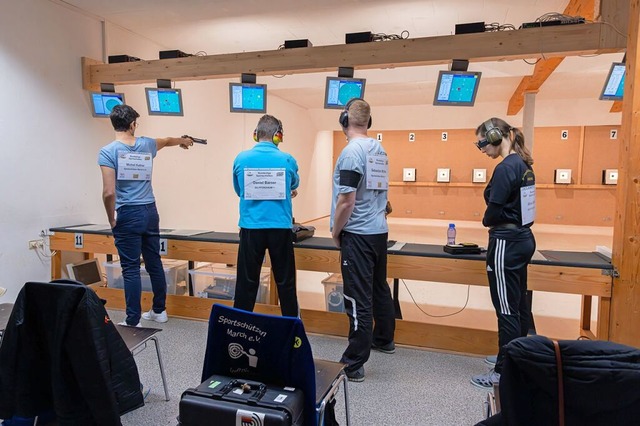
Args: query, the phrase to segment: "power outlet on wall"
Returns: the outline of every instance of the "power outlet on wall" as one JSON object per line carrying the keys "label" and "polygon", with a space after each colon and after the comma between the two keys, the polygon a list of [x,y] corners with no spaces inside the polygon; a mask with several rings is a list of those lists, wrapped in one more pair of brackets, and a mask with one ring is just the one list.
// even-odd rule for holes
{"label": "power outlet on wall", "polygon": [[32,250],[39,248],[43,248],[44,246],[44,241],[41,239],[37,239],[39,240],[30,240],[28,243],[28,247],[31,251]]}

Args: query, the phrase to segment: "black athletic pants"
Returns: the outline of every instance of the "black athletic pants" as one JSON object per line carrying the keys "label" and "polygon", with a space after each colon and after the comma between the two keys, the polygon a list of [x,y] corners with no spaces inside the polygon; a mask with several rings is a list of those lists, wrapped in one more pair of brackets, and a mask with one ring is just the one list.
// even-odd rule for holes
{"label": "black athletic pants", "polygon": [[369,358],[372,342],[381,347],[393,341],[395,328],[395,312],[387,279],[387,234],[365,235],[359,235],[343,231],[341,241],[341,270],[343,278],[345,305],[345,309],[349,318],[350,325],[348,346],[340,361],[347,364],[346,371],[352,372],[360,368]]}
{"label": "black athletic pants", "polygon": [[[490,232],[489,242],[486,260],[490,291],[498,322],[498,331],[499,349],[495,371],[500,374],[504,358],[504,346],[514,339],[526,336],[531,322],[531,312],[527,299],[527,267],[533,255],[536,246],[534,237],[530,230],[524,231],[520,229],[518,240],[506,240],[503,235]],[[522,238],[524,232],[526,238]]]}
{"label": "black athletic pants", "polygon": [[234,307],[253,312],[259,287],[260,275],[266,250],[268,249],[273,275],[276,282],[282,315],[297,317],[299,313],[296,291],[296,274],[292,235],[291,229],[250,229],[240,228],[240,240],[237,265],[237,278]]}

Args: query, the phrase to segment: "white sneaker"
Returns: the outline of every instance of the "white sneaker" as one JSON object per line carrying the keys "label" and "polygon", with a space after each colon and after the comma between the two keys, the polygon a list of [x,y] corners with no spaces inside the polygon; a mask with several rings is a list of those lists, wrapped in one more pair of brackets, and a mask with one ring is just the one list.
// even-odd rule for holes
{"label": "white sneaker", "polygon": [[494,384],[499,383],[500,379],[500,373],[496,373],[494,369],[490,369],[486,374],[477,375],[472,377],[471,382],[474,386],[487,389],[492,389]]}
{"label": "white sneaker", "polygon": [[140,322],[136,325],[135,326],[127,324],[126,319],[117,324],[117,325],[131,327],[136,327],[141,328],[142,326]]}
{"label": "white sneaker", "polygon": [[142,314],[142,319],[148,320],[149,321],[153,321],[161,323],[165,323],[168,321],[168,317],[165,309],[162,313],[155,313],[152,308],[151,310]]}

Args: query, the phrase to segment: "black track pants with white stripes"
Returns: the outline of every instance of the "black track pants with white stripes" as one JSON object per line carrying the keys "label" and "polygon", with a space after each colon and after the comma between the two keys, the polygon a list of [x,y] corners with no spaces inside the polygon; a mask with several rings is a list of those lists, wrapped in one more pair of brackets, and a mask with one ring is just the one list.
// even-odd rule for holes
{"label": "black track pants with white stripes", "polygon": [[536,246],[534,236],[530,233],[530,238],[514,241],[504,239],[490,235],[487,253],[487,273],[492,301],[497,314],[498,326],[499,352],[495,369],[497,373],[501,372],[504,356],[504,345],[517,338],[526,336],[529,328],[531,317],[531,312],[527,302],[526,292],[527,288],[527,267],[533,255]]}
{"label": "black track pants with white stripes", "polygon": [[369,358],[372,343],[382,346],[394,341],[395,319],[395,312],[389,286],[386,280],[387,260],[387,234],[365,235],[359,235],[343,231],[341,243],[341,271],[343,276],[345,307],[350,322],[349,337],[349,344],[340,361],[347,364],[346,371],[353,372],[360,368]]}

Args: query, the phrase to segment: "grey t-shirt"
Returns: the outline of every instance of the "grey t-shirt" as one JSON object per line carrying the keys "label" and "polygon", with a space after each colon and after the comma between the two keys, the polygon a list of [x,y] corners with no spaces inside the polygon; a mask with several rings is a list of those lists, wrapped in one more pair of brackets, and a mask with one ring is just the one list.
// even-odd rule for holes
{"label": "grey t-shirt", "polygon": [[[370,235],[387,233],[388,229],[385,212],[388,197],[387,190],[366,189],[367,169],[367,156],[388,156],[379,141],[371,138],[355,138],[350,141],[341,153],[337,161],[333,176],[333,188],[330,225],[332,230],[333,228],[336,204],[339,194],[344,194],[356,191],[355,207],[344,228],[345,231],[357,234]],[[341,185],[340,178],[340,171],[350,171],[358,173],[361,177],[355,188],[347,185]]]}
{"label": "grey t-shirt", "polygon": [[155,158],[157,151],[157,144],[155,140],[147,137],[137,137],[134,146],[130,146],[116,140],[102,148],[99,153],[98,160],[98,165],[113,168],[116,172],[116,210],[124,205],[144,205],[154,203],[155,199],[152,188],[151,179],[141,179],[133,180],[125,177],[121,177],[118,169],[120,156],[126,154],[149,154],[151,159]]}

